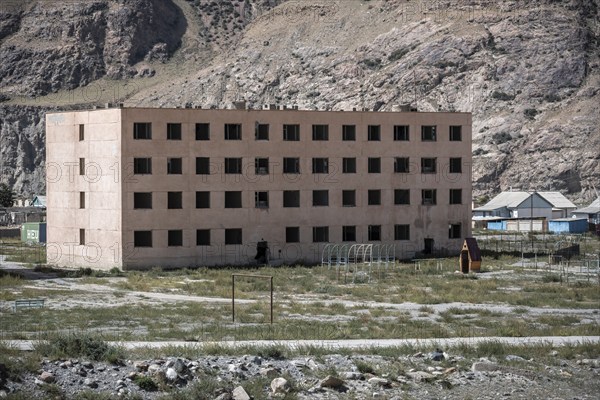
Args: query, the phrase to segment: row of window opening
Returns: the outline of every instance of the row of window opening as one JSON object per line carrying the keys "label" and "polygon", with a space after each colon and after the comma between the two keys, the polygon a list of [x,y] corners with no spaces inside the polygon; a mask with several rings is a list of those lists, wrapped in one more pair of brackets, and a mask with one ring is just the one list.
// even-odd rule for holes
{"label": "row of window opening", "polygon": [[[135,192],[133,197],[134,209],[153,209],[153,192]],[[225,191],[224,196],[224,208],[243,208],[243,191]],[[283,194],[282,203],[284,208],[297,208],[301,206],[299,190],[285,190]],[[312,206],[319,207],[325,207],[330,205],[330,195],[329,190],[312,190]],[[211,191],[196,191],[195,196],[195,208],[200,209],[211,209]],[[167,192],[167,209],[183,209],[183,192]],[[393,196],[394,205],[410,205],[410,189],[395,189]],[[266,191],[254,191],[255,208],[270,208],[270,193]],[[437,205],[437,189],[421,189],[421,205]],[[342,207],[357,207],[357,190],[342,190]],[[367,205],[374,206],[382,205],[382,190],[367,190]],[[449,189],[449,205],[462,204],[462,189]],[[85,208],[85,192],[80,192],[80,208]]]}
{"label": "row of window opening", "polygon": [[[224,229],[224,245],[243,245],[243,233],[241,228]],[[153,247],[153,232],[151,231],[134,231],[134,247]],[[312,227],[312,243],[325,243],[329,242],[330,230],[327,226]],[[406,241],[411,240],[411,232],[409,224],[396,224],[394,227],[394,241]],[[183,230],[168,230],[167,237],[167,245],[170,247],[179,247],[183,246]],[[211,234],[211,229],[198,229],[196,232],[196,246],[208,246],[212,245]],[[289,244],[300,243],[301,241],[300,227],[286,227],[285,236],[285,242]],[[342,226],[342,242],[357,242],[358,231],[356,226]],[[371,242],[382,241],[382,225],[368,225],[367,230],[367,240]],[[448,235],[449,239],[460,239],[462,232],[462,226],[459,222],[458,224],[449,224]],[[80,243],[85,244],[85,229],[80,230]]]}
{"label": "row of window opening", "polygon": [[[224,158],[224,174],[243,174],[243,158]],[[134,158],[134,174],[147,175],[152,174],[152,158]],[[439,170],[437,157],[422,157],[420,161],[420,170],[422,174],[436,174]],[[409,157],[394,157],[394,173],[411,173],[416,165],[412,164]],[[327,174],[330,170],[329,158],[312,158],[312,174]],[[196,157],[196,175],[209,175],[215,171],[211,169],[211,162],[209,157]],[[300,158],[287,158],[283,159],[283,174],[300,174]],[[167,158],[167,174],[178,175],[183,173],[183,158]],[[256,175],[269,175],[271,166],[269,158],[255,158],[254,171]],[[382,167],[381,157],[369,157],[367,161],[367,173],[381,173]],[[342,158],[342,173],[357,173],[357,158]],[[463,173],[462,157],[450,157],[448,165],[448,173]],[[85,158],[80,158],[80,175],[85,175]]]}
{"label": "row of window opening", "polygon": [[[133,125],[133,138],[137,140],[152,140],[152,123],[146,122],[138,122]],[[242,140],[242,124],[228,123],[224,125],[224,140]],[[300,124],[283,124],[283,141],[300,141]],[[312,129],[312,141],[329,141],[329,125],[323,124],[313,124]],[[211,128],[209,123],[196,123],[195,128],[195,139],[199,141],[209,141],[211,136]],[[410,141],[410,125],[395,125],[393,129],[393,141]],[[167,140],[182,140],[182,123],[167,123],[166,136]],[[437,125],[422,125],[421,130],[421,141],[437,141]],[[270,140],[270,124],[255,123],[255,140]],[[342,141],[356,141],[357,133],[356,125],[342,125]],[[367,141],[381,141],[382,134],[380,125],[367,125]],[[449,141],[462,141],[462,125],[449,126]],[[84,140],[84,124],[79,126],[79,141]]]}

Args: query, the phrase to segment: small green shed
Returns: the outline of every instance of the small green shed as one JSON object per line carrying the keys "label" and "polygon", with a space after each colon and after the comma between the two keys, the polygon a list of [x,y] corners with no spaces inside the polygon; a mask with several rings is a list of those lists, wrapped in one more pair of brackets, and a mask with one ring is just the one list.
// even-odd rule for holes
{"label": "small green shed", "polygon": [[21,229],[21,238],[22,242],[45,243],[46,241],[46,222],[31,222],[29,223],[23,223]]}

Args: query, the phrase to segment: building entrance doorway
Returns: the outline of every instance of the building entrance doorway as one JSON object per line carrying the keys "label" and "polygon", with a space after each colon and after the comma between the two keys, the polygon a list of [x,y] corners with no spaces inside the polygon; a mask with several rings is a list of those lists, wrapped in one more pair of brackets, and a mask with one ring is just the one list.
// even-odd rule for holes
{"label": "building entrance doorway", "polygon": [[461,263],[460,262],[461,268],[461,272],[465,274],[469,274],[469,257],[468,250],[463,250],[460,257]]}
{"label": "building entrance doorway", "polygon": [[433,253],[434,243],[434,239],[429,238],[425,238],[424,241],[424,247],[423,254],[431,254]]}

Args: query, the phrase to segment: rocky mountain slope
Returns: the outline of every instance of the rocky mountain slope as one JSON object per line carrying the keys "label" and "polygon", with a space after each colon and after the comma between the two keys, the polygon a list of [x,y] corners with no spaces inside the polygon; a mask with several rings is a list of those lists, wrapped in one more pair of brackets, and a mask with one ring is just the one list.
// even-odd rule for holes
{"label": "rocky mountain slope", "polygon": [[126,105],[228,107],[236,100],[245,100],[253,107],[276,103],[310,109],[338,109],[366,108],[389,112],[400,104],[415,103],[420,111],[472,111],[474,124],[474,187],[476,196],[513,188],[562,190],[575,200],[586,202],[600,187],[600,51],[598,0],[481,1],[457,0],[442,2],[393,0],[84,0],[64,2],[33,1],[0,8],[0,111],[0,180],[13,185],[21,193],[43,192],[43,111],[48,108],[84,107],[109,101],[124,101]]}

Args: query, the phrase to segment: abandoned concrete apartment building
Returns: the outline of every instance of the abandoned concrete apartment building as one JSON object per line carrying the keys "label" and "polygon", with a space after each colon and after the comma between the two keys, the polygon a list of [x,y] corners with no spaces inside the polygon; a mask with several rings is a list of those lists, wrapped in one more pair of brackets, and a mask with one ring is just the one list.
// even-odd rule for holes
{"label": "abandoned concrete apartment building", "polygon": [[235,109],[231,110],[120,108],[48,113],[46,121],[47,145],[47,254],[49,264],[71,267],[90,267],[100,269],[245,264],[254,260],[257,242],[267,240],[272,258],[286,263],[319,261],[324,243],[395,243],[397,258],[409,258],[422,252],[460,251],[463,238],[470,235],[471,205],[471,113],[268,110]]}

